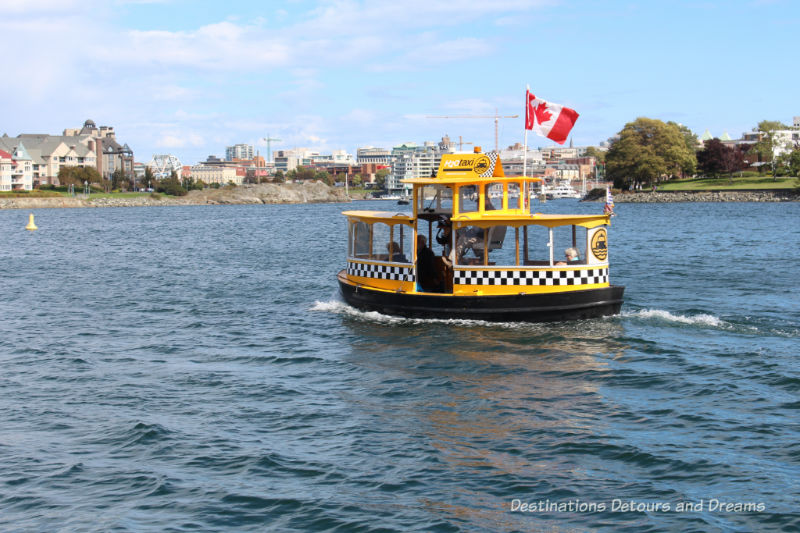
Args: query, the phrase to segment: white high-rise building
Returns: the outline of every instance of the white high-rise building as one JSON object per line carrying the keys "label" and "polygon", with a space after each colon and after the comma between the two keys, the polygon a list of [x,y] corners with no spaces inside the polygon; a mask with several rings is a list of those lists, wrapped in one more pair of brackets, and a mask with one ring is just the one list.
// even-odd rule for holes
{"label": "white high-rise building", "polygon": [[235,159],[242,159],[249,160],[253,159],[254,155],[254,148],[252,145],[244,144],[237,144],[233,146],[226,147],[226,155],[225,159],[228,161],[232,161]]}

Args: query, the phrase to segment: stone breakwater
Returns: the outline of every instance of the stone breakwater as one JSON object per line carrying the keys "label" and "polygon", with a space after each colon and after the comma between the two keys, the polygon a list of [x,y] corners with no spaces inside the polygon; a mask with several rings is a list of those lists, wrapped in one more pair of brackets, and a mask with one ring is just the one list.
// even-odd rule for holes
{"label": "stone breakwater", "polygon": [[[708,191],[686,192],[626,192],[613,195],[615,203],[657,203],[680,202],[777,202],[800,201],[800,190],[782,190],[736,191]],[[603,198],[596,201],[604,201]]]}
{"label": "stone breakwater", "polygon": [[18,198],[0,198],[0,209],[78,208],[91,207],[126,207],[188,205],[255,204],[331,203],[336,202],[347,202],[351,200],[342,189],[329,186],[321,182],[305,182],[301,184],[273,184],[245,185],[233,188],[209,189],[201,191],[191,191],[184,197],[174,197],[161,194],[156,197],[147,195],[129,198],[90,197]]}

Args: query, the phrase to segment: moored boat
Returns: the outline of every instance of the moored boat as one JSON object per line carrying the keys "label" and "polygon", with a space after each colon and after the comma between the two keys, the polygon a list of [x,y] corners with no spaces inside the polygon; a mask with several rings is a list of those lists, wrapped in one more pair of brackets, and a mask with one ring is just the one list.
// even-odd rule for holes
{"label": "moored boat", "polygon": [[579,199],[583,196],[571,186],[568,182],[561,181],[552,186],[543,188],[547,199]]}
{"label": "moored boat", "polygon": [[609,215],[559,215],[532,213],[529,198],[532,186],[539,178],[504,175],[501,161],[495,153],[482,154],[477,148],[475,154],[444,154],[435,177],[403,180],[413,187],[412,213],[372,211],[345,211],[348,221],[347,268],[338,273],[339,288],[345,301],[357,309],[411,317],[543,322],[590,318],[620,313],[625,287],[609,284],[608,237]]}

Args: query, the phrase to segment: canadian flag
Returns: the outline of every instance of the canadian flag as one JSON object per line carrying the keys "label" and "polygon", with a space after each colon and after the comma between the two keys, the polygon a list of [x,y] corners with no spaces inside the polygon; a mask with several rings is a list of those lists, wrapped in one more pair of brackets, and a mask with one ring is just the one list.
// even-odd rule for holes
{"label": "canadian flag", "polygon": [[537,134],[548,138],[560,144],[564,144],[579,115],[575,110],[537,98],[527,89],[526,99],[525,128]]}

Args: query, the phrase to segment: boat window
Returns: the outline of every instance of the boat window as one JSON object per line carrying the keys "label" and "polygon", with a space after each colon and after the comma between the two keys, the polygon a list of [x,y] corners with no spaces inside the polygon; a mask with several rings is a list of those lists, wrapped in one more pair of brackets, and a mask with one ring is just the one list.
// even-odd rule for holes
{"label": "boat window", "polygon": [[550,248],[548,245],[550,241],[550,233],[549,228],[536,225],[527,225],[520,228],[520,261],[522,265],[543,266],[550,266]]}
{"label": "boat window", "polygon": [[488,265],[511,266],[518,265],[518,252],[516,244],[516,231],[514,227],[501,225],[488,228],[487,246],[489,255],[486,264]]}
{"label": "boat window", "polygon": [[395,245],[393,247],[393,253],[389,259],[391,262],[410,263],[413,256],[414,235],[412,227],[404,224],[397,224],[392,226],[392,241]]}
{"label": "boat window", "polygon": [[425,185],[419,189],[418,196],[418,212],[423,213],[430,213],[452,215],[453,209],[453,196],[451,187],[441,185]]}
{"label": "boat window", "polygon": [[522,197],[520,193],[520,187],[519,183],[508,183],[508,190],[507,194],[508,200],[508,209],[523,209],[520,201]]}
{"label": "boat window", "polygon": [[458,187],[459,195],[459,212],[464,213],[477,212],[479,207],[477,186],[473,185],[469,185],[465,186]]}
{"label": "boat window", "polygon": [[[553,228],[554,258],[554,262],[564,262],[576,264],[586,264],[586,251],[587,229],[583,227],[571,225]],[[565,251],[569,248],[575,248],[578,253],[578,260],[574,261],[567,261]]]}
{"label": "boat window", "polygon": [[477,226],[465,226],[456,230],[455,263],[463,265],[479,265],[484,263],[484,241],[485,229]]}
{"label": "boat window", "polygon": [[412,232],[411,228],[402,224],[391,225],[381,222],[377,222],[372,225],[372,250],[370,258],[372,260],[389,262],[410,263],[411,252]]}
{"label": "boat window", "polygon": [[485,203],[484,210],[487,211],[500,210],[503,206],[503,196],[504,192],[503,183],[490,183],[485,186]]}
{"label": "boat window", "polygon": [[351,221],[351,245],[349,248],[349,255],[356,258],[368,259],[370,254],[370,245],[371,241],[370,232],[370,226],[364,222],[356,221]]}

